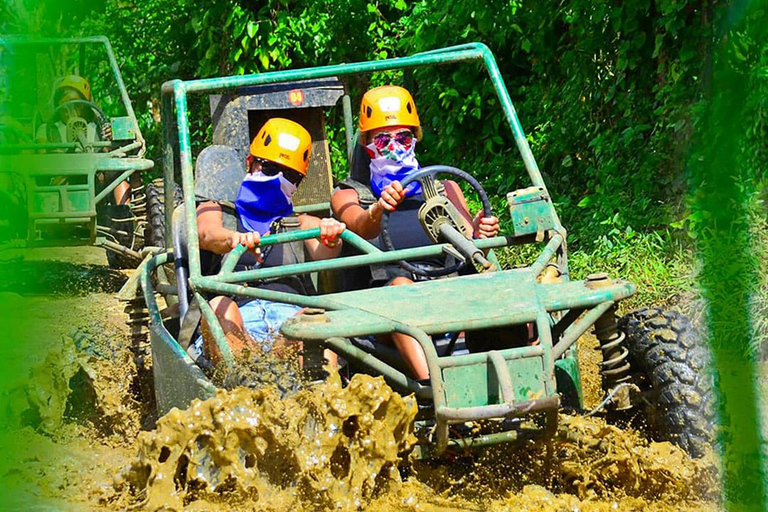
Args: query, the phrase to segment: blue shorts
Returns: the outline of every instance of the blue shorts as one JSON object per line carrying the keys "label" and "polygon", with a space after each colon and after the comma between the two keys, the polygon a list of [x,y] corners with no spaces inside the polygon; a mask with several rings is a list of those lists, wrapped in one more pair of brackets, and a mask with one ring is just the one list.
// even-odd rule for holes
{"label": "blue shorts", "polygon": [[[304,308],[295,305],[258,299],[254,299],[239,306],[246,331],[261,347],[266,352],[270,351],[281,326],[288,319],[298,314]],[[195,359],[203,354],[203,339],[200,335],[195,341],[191,351],[194,355],[190,354]]]}

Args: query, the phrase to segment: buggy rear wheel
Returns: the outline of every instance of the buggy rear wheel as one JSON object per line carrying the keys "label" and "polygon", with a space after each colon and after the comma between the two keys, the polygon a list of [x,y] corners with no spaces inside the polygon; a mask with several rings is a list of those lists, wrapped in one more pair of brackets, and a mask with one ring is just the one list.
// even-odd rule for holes
{"label": "buggy rear wheel", "polygon": [[[164,183],[162,177],[152,181],[146,188],[147,222],[145,229],[145,237],[146,245],[166,248],[165,231],[165,200]],[[173,182],[173,193],[174,203],[171,207],[172,210],[183,201],[182,191],[178,184]]]}
{"label": "buggy rear wheel", "polygon": [[619,328],[625,333],[633,382],[638,385],[645,397],[645,417],[656,440],[673,442],[694,457],[702,456],[712,441],[716,418],[713,379],[709,366],[710,360],[709,352],[701,337],[688,318],[676,311],[653,308],[645,308],[633,312],[620,319]]}

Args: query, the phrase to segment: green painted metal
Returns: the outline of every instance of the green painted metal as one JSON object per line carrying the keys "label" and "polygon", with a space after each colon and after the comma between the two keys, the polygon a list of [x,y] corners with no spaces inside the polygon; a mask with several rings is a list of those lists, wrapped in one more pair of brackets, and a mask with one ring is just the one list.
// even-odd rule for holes
{"label": "green painted metal", "polygon": [[159,414],[164,414],[174,407],[185,408],[195,399],[206,399],[214,396],[216,389],[193,361],[165,328],[152,286],[152,273],[160,266],[172,261],[172,254],[164,253],[153,257],[145,264],[141,274],[141,285],[149,314],[151,327],[150,331],[155,389]]}
{"label": "green painted metal", "polygon": [[[357,365],[384,376],[396,389],[434,401],[435,450],[438,454],[456,441],[450,439],[448,425],[464,421],[522,415],[538,411],[547,413],[549,429],[555,424],[553,413],[560,405],[559,392],[576,394],[569,402],[581,407],[580,377],[574,342],[605,309],[636,292],[633,284],[617,280],[600,289],[589,289],[583,281],[569,281],[567,271],[566,232],[556,214],[494,59],[486,45],[473,43],[400,58],[249,75],[186,81],[174,80],[162,85],[165,180],[170,182],[178,170],[186,200],[184,212],[189,255],[190,287],[213,331],[213,336],[229,361],[223,334],[204,296],[219,294],[256,298],[320,309],[288,320],[280,330],[286,336],[329,347]],[[225,91],[254,85],[481,60],[489,73],[533,186],[510,196],[515,235],[474,241],[481,250],[489,250],[489,260],[499,264],[491,249],[538,240],[547,242],[538,258],[527,268],[423,282],[404,287],[390,287],[306,296],[252,286],[262,280],[326,271],[335,271],[440,255],[447,248],[446,244],[384,252],[348,230],[341,235],[344,242],[358,249],[361,255],[239,272],[232,271],[246,248],[238,247],[226,256],[219,275],[201,276],[194,198],[194,178],[187,109],[187,94]],[[429,335],[523,324],[534,322],[540,344],[481,353],[439,357]],[[348,338],[401,332],[415,338],[425,353],[430,374],[430,387],[421,385],[380,358],[353,345]],[[319,236],[318,229],[264,236],[261,246],[307,240]],[[535,279],[553,258],[564,272],[562,283],[540,284]],[[510,440],[517,434],[506,432],[470,440],[474,446]],[[345,122],[351,127],[351,108],[345,96]],[[311,205],[307,211],[328,211],[327,203]],[[160,331],[157,343],[170,344]],[[147,276],[145,294],[151,294],[151,284]],[[170,230],[172,216],[167,212],[166,228]],[[581,319],[567,312],[585,311]],[[175,161],[174,151],[178,149],[179,161]]]}
{"label": "green painted metal", "polygon": [[563,401],[570,407],[580,411],[584,406],[583,393],[578,356],[578,351],[576,346],[572,346],[567,352],[565,357],[555,360],[555,375],[558,392],[563,397]]}
{"label": "green painted metal", "polygon": [[[493,55],[485,44],[474,43],[406,57],[294,70],[186,81],[174,80],[164,84],[161,91],[164,96],[172,95],[175,108],[182,182],[185,197],[193,197],[193,169],[189,138],[187,108],[187,94],[218,91],[256,85],[316,78],[333,77],[372,72],[475,60],[483,61],[496,91],[531,180],[535,186],[546,188],[521,126]],[[190,259],[190,277],[195,278],[201,275],[197,239],[194,232],[195,226],[193,205],[188,205],[186,214]],[[172,144],[166,139],[166,151],[172,150]],[[171,160],[171,156],[166,155],[166,160]],[[166,99],[164,105],[169,106]]]}
{"label": "green painted metal", "polygon": [[125,116],[123,117],[119,117],[111,119],[112,136],[112,140],[117,141],[135,140],[137,132],[136,125],[131,117]]}
{"label": "green painted metal", "polygon": [[429,400],[432,396],[431,388],[423,385],[407,376],[403,373],[363,350],[355,346],[347,338],[338,338],[334,337],[324,341],[324,345],[334,351],[339,355],[352,361],[357,365],[361,365],[385,377],[388,382],[401,392],[403,391],[407,393],[413,392],[417,397]]}
{"label": "green painted metal", "polygon": [[[345,231],[341,236],[343,240],[366,252],[366,254],[329,260],[316,261],[299,264],[237,272],[225,272],[205,279],[205,283],[224,282],[242,282],[304,274],[326,270],[337,270],[386,263],[391,263],[404,260],[438,256],[443,253],[444,244],[406,249],[395,251],[381,251],[350,231]],[[505,237],[476,240],[476,245],[482,249],[506,246],[507,242]],[[319,231],[308,230],[292,232],[290,241],[312,238],[319,236]],[[234,268],[234,264],[230,264],[227,268]],[[216,291],[215,287],[209,291]]]}
{"label": "green painted metal", "polygon": [[501,389],[499,381],[501,377],[494,369],[492,364],[488,361],[472,365],[452,366],[442,369],[442,378],[444,382],[446,406],[456,408],[482,406],[492,404],[501,404],[507,401],[526,401],[545,396],[545,390],[542,376],[546,373],[541,356],[516,359],[507,362],[506,369],[511,380],[514,394],[511,400],[504,400],[501,393]]}
{"label": "green painted metal", "polygon": [[[598,304],[579,319],[565,329],[560,340],[554,348],[554,357],[558,358],[564,354],[571,346],[579,338],[605,313],[615,304],[615,301],[610,300]],[[576,310],[581,308],[572,308]]]}
{"label": "green painted metal", "polygon": [[234,356],[226,341],[225,335],[221,325],[216,318],[215,314],[208,302],[201,294],[196,292],[194,298],[198,304],[203,315],[204,320],[206,321],[212,333],[218,348],[221,355],[221,360],[223,364],[231,366],[234,362]]}
{"label": "green painted metal", "polygon": [[546,190],[540,187],[528,187],[530,188],[515,191],[508,194],[507,198],[512,219],[514,236],[522,236],[540,233],[544,233],[557,227],[556,219],[554,215],[554,209]]}

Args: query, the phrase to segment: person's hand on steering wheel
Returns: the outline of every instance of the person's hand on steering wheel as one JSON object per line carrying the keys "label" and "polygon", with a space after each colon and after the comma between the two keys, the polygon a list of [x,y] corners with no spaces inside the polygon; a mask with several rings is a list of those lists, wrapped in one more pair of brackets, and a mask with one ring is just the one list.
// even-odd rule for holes
{"label": "person's hand on steering wheel", "polygon": [[500,231],[500,227],[498,218],[494,216],[486,217],[482,209],[473,219],[472,224],[474,229],[475,237],[479,239],[492,238],[498,235]]}
{"label": "person's hand on steering wheel", "polygon": [[386,211],[391,212],[395,211],[405,198],[405,192],[403,187],[399,181],[393,181],[383,189],[378,202],[379,207]]}

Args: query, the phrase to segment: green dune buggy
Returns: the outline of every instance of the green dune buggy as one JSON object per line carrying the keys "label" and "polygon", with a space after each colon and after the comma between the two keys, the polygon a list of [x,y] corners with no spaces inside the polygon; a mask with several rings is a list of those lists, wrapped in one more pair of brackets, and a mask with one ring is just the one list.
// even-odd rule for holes
{"label": "green dune buggy", "polygon": [[[400,58],[222,78],[167,82],[163,87],[163,118],[165,133],[165,181],[170,185],[177,167],[182,178],[184,202],[175,212],[166,211],[166,237],[173,240],[173,250],[152,257],[143,268],[141,284],[149,311],[156,400],[160,413],[215,394],[215,385],[186,352],[200,316],[206,317],[226,364],[234,364],[221,328],[206,299],[213,294],[265,299],[304,306],[306,312],[285,323],[281,330],[286,337],[303,341],[305,371],[317,371],[324,347],[335,351],[355,370],[382,376],[398,392],[415,394],[422,406],[418,419],[421,455],[439,454],[450,448],[472,447],[553,434],[560,407],[583,408],[576,342],[593,325],[603,358],[599,370],[606,395],[605,408],[617,414],[643,413],[661,438],[672,440],[696,456],[702,451],[714,421],[712,389],[705,371],[706,357],[688,321],[674,311],[644,310],[616,319],[617,303],[636,293],[634,284],[598,272],[578,281],[569,280],[566,231],[559,220],[492,53],[484,44],[467,44]],[[315,146],[308,179],[299,192],[296,210],[328,215],[331,181],[322,110],[341,101],[348,135],[348,152],[354,165],[355,146],[351,102],[346,81],[352,75],[469,61],[481,62],[487,70],[530,179],[530,186],[507,194],[513,231],[491,239],[470,241],[458,232],[456,217],[440,191],[438,175],[466,181],[478,194],[488,215],[492,212],[484,190],[469,173],[447,166],[426,167],[411,179],[419,179],[426,195],[420,222],[436,243],[429,246],[398,250],[382,250],[347,230],[342,237],[351,253],[335,259],[239,272],[233,271],[243,247],[227,254],[217,275],[203,275],[196,228],[196,200],[233,201],[243,174],[243,163],[250,139],[268,116],[290,117],[309,127]],[[477,271],[470,275],[419,282],[411,286],[339,290],[339,278],[371,265],[440,255],[445,252]],[[411,335],[423,346],[430,372],[430,386],[412,380],[396,352],[370,340],[373,336],[395,332]],[[193,155],[190,140],[187,97],[210,93],[214,144]],[[538,342],[501,346],[477,343],[468,351],[465,334],[511,329],[533,325]],[[309,274],[318,285],[320,295],[298,295],[247,286],[261,280]],[[519,244],[539,244],[541,254],[526,268],[501,270],[492,250]],[[262,247],[316,237],[319,230],[293,231],[262,237]],[[155,270],[174,263],[177,283],[164,282]],[[469,422],[494,426],[489,431],[460,429]],[[161,312],[158,295],[179,305]],[[536,415],[537,421],[518,421]]]}
{"label": "green dune buggy", "polygon": [[[60,39],[35,39],[3,36],[0,40],[0,66],[4,69],[0,98],[0,193],[7,220],[0,228],[0,241],[3,245],[17,247],[44,247],[98,245],[105,248],[110,266],[117,268],[135,268],[142,260],[141,250],[146,246],[164,246],[163,228],[154,225],[162,222],[162,182],[158,181],[145,188],[141,174],[153,167],[153,161],[144,158],[145,142],[109,41],[104,37]],[[86,78],[93,93],[93,101],[71,100],[59,105],[54,104],[54,91],[59,80],[71,74]],[[130,204],[116,204],[112,191],[127,180],[131,186]],[[107,124],[111,130],[111,140],[103,140],[90,134],[91,126],[102,127]]]}

